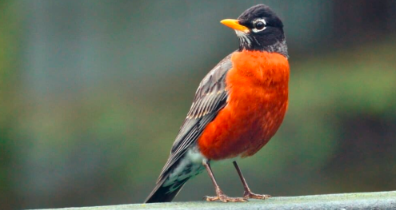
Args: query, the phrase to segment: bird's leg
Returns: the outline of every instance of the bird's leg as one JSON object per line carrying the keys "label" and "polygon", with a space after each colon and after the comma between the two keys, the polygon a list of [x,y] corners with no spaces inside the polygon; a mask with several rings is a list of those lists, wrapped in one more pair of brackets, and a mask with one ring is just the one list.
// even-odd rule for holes
{"label": "bird's leg", "polygon": [[216,196],[207,196],[205,197],[206,201],[215,201],[219,200],[223,202],[243,202],[247,200],[244,198],[237,198],[229,197],[223,193],[216,181],[209,164],[206,160],[203,164],[205,167],[213,183],[215,188]]}
{"label": "bird's leg", "polygon": [[244,189],[244,193],[243,198],[246,199],[252,198],[255,199],[265,199],[271,197],[270,195],[263,194],[256,194],[251,191],[244,177],[243,176],[241,171],[238,166],[236,161],[233,162],[233,163],[237,171],[241,181],[243,183]]}

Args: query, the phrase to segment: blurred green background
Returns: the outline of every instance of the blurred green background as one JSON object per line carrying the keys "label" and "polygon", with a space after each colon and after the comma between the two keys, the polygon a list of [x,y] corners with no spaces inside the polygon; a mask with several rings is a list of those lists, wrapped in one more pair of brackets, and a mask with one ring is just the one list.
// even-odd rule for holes
{"label": "blurred green background", "polygon": [[[246,1],[192,1],[172,0],[168,1],[86,0],[55,1],[49,0],[0,0],[0,209],[43,208],[121,204],[142,202],[152,189],[159,173],[168,156],[172,143],[189,108],[196,88],[203,77],[216,63],[238,47],[238,39],[233,31],[219,23],[221,19],[238,17],[245,9],[259,3],[269,4],[283,20],[289,48],[291,69],[289,109],[282,127],[270,143],[253,157],[240,161],[240,165],[253,191],[279,196],[396,190],[396,4],[395,0],[343,0],[325,1],[321,0],[299,1],[290,0]],[[175,201],[201,200],[203,196],[215,194],[210,179],[204,173],[187,183]],[[243,189],[231,163],[220,163],[214,165],[214,172],[221,186],[228,195],[240,196]]]}

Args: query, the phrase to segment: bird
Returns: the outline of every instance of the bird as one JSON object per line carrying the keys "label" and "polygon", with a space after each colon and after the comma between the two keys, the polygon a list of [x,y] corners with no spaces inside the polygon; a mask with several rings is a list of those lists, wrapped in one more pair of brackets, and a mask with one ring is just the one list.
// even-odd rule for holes
{"label": "bird", "polygon": [[[288,107],[288,93],[289,73],[288,50],[282,21],[271,8],[264,4],[260,4],[251,7],[245,11],[236,19],[225,19],[220,22],[233,29],[239,39],[239,48],[227,56],[222,60],[202,79],[195,93],[193,102],[172,146],[169,157],[159,176],[155,187],[144,203],[171,202],[188,180],[206,170],[215,188],[216,196],[206,196],[205,201],[238,202],[243,202],[249,199],[267,199],[271,195],[263,194],[256,194],[251,191],[237,163],[238,159],[252,156],[265,146],[281,125]],[[218,185],[211,168],[211,163],[223,160],[230,160],[233,164],[243,185],[244,192],[242,197],[230,197],[225,194]]]}

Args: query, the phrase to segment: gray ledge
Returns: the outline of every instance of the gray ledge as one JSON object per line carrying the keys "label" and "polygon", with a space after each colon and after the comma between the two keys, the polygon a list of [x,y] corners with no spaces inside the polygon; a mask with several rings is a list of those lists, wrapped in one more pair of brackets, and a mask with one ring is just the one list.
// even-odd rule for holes
{"label": "gray ledge", "polygon": [[213,210],[218,209],[228,210],[237,209],[249,209],[278,210],[282,210],[286,209],[290,210],[297,209],[336,209],[340,210],[361,209],[396,209],[396,193],[394,190],[389,192],[354,193],[301,196],[291,197],[274,197],[264,200],[249,200],[248,202],[240,203],[232,203],[210,202],[201,201],[183,202],[160,203],[148,204],[133,204],[125,205],[103,206],[91,207],[69,208],[63,208],[57,210],[128,210],[145,209],[145,210],[154,209],[209,209]]}

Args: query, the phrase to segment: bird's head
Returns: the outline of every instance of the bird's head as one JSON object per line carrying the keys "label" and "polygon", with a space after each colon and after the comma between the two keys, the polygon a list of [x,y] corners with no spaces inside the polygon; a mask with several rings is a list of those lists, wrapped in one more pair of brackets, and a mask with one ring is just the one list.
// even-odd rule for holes
{"label": "bird's head", "polygon": [[221,23],[235,30],[236,33],[240,40],[240,45],[239,50],[241,51],[245,49],[248,50],[254,50],[274,52],[278,52],[286,55],[287,51],[284,33],[283,28],[283,24],[279,17],[267,6],[263,4],[259,4],[250,8],[245,11],[239,16],[237,20],[233,19],[225,19],[221,21]]}

